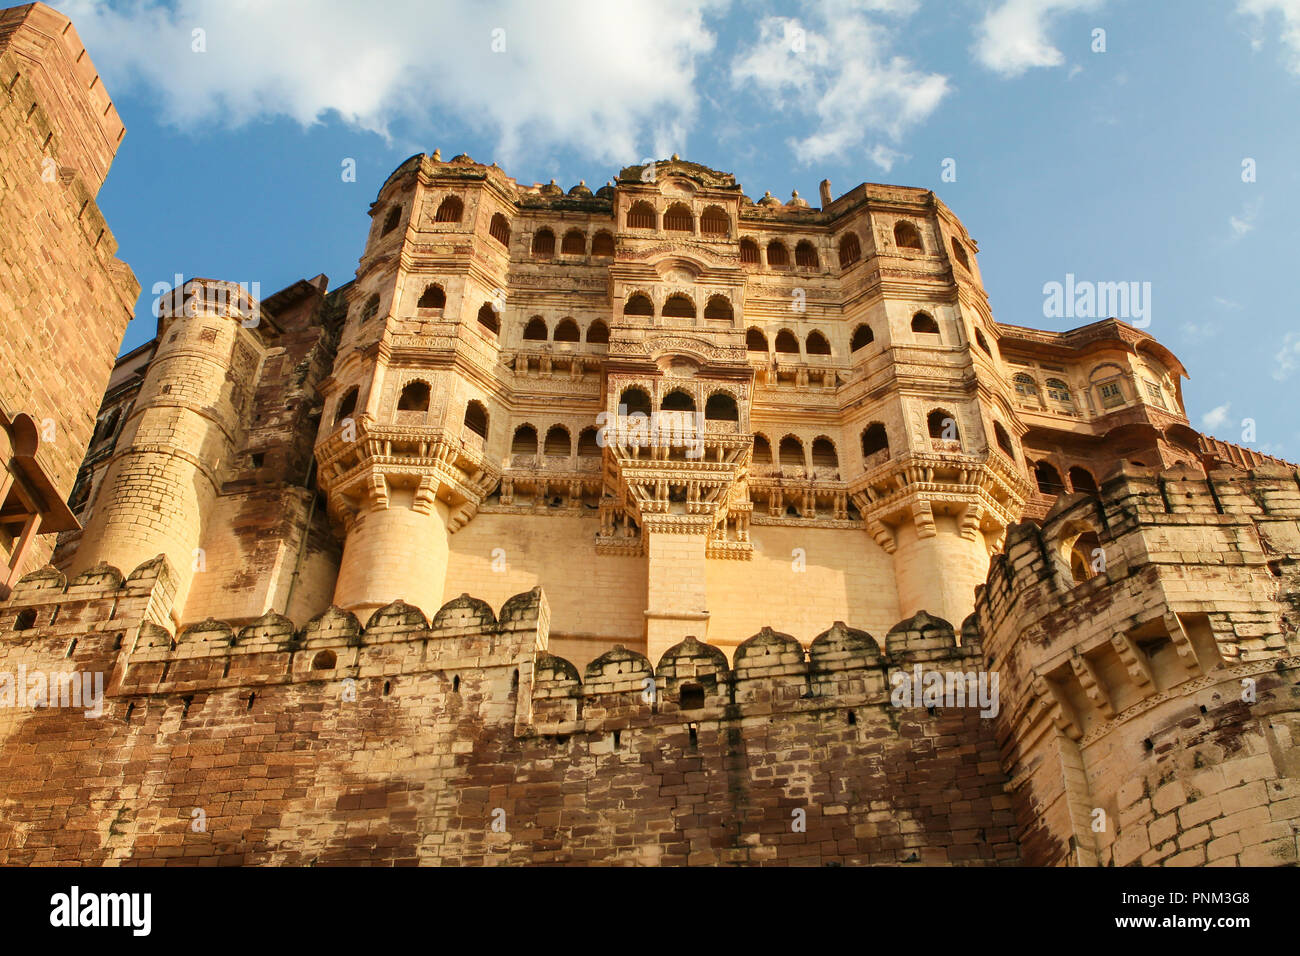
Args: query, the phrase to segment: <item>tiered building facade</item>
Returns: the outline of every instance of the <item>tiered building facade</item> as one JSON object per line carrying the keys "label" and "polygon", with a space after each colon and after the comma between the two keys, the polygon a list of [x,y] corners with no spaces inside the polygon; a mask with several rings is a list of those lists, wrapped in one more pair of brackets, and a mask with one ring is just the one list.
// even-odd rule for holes
{"label": "tiered building facade", "polygon": [[[1183,411],[1180,361],[1145,331],[1111,318],[1060,334],[995,322],[980,277],[977,243],[932,191],[868,184],[810,203],[749,198],[732,176],[676,157],[624,169],[601,189],[518,183],[494,165],[420,154],[401,164],[378,191],[356,277],[333,291],[320,275],[260,299],[233,281],[194,279],[159,300],[158,337],[109,365],[137,286],[86,216],[77,169],[106,173],[103,91],[66,20],[39,4],[0,13],[0,64],[17,74],[2,113],[13,134],[2,158],[26,201],[51,212],[4,223],[17,268],[0,290],[31,288],[45,262],[34,222],[60,229],[98,321],[65,348],[46,350],[42,382],[0,394],[9,444],[8,584],[0,618],[10,668],[107,674],[106,714],[96,722],[49,707],[0,713],[4,758],[24,772],[7,792],[0,851],[5,860],[448,861],[1160,863],[1294,862],[1300,799],[1293,562],[1300,559],[1300,490],[1295,467],[1197,433]],[[890,703],[898,673],[920,667],[1002,675],[995,713]],[[50,302],[20,295],[3,309],[4,348],[74,322]],[[81,406],[47,387],[70,361],[105,397]],[[41,150],[56,153],[63,186],[38,192]],[[88,834],[74,845],[56,839],[49,809],[63,806],[58,827]],[[186,825],[198,805],[223,825],[201,834]],[[33,426],[66,417],[57,447]],[[25,742],[40,731],[67,744],[55,753]],[[341,746],[361,721],[371,744]],[[80,131],[66,149],[43,135]]]}

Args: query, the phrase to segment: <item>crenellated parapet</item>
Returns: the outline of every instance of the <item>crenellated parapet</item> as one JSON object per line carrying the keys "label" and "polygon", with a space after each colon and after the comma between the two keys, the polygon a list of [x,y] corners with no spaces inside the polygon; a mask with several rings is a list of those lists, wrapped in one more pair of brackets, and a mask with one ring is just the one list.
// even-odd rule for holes
{"label": "crenellated parapet", "polygon": [[1030,862],[1127,865],[1132,863],[1294,862],[1293,813],[1281,802],[1300,793],[1300,765],[1292,754],[1300,719],[1291,689],[1300,661],[1295,622],[1296,561],[1300,558],[1300,490],[1294,470],[1212,471],[1208,477],[1192,466],[1161,471],[1122,466],[1103,482],[1099,495],[1063,495],[1038,527],[1029,521],[1011,527],[976,601],[989,666],[1000,670],[1006,703],[1000,722],[1004,767],[1013,780]]}

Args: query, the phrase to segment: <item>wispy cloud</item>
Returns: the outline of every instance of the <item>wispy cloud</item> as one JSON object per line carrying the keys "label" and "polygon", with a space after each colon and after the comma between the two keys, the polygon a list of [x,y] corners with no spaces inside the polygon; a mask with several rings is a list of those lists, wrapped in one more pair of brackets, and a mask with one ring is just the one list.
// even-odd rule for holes
{"label": "wispy cloud", "polygon": [[[1237,12],[1255,19],[1255,27],[1265,35],[1271,36],[1275,28],[1280,27],[1278,35],[1288,52],[1288,69],[1300,75],[1300,0],[1238,0]],[[1258,51],[1264,48],[1263,36],[1255,36],[1251,42],[1252,50]]]}
{"label": "wispy cloud", "polygon": [[1278,381],[1286,381],[1300,365],[1300,333],[1294,332],[1288,332],[1284,334],[1281,346],[1276,354],[1273,378]]}
{"label": "wispy cloud", "polygon": [[[716,43],[706,17],[719,4],[708,0],[667,0],[618,8],[618,41],[610,42],[610,5],[598,0],[575,0],[561,7],[524,0],[456,6],[455,15],[421,0],[384,0],[380,16],[375,5],[346,0],[315,0],[308,9],[299,3],[231,3],[226,0],[140,0],[115,7],[92,0],[68,0],[58,5],[72,18],[111,89],[120,90],[133,82],[151,90],[162,103],[161,121],[189,131],[206,125],[235,126],[284,115],[308,126],[335,111],[348,124],[386,136],[400,122],[423,134],[437,129],[448,117],[495,138],[504,163],[526,151],[566,144],[602,160],[635,161],[650,152],[680,148],[697,109],[696,72]],[[195,29],[202,30],[206,52],[193,52]]]}
{"label": "wispy cloud", "polygon": [[1100,7],[1102,0],[1003,0],[990,6],[977,28],[973,52],[977,61],[986,68],[1008,77],[1018,76],[1031,69],[1062,66],[1065,61],[1064,55],[1049,38],[1048,33],[1053,21],[1066,14],[1090,11]]}
{"label": "wispy cloud", "polygon": [[1234,240],[1242,238],[1255,228],[1255,221],[1262,207],[1262,199],[1256,199],[1244,203],[1239,214],[1229,217],[1230,239]]}
{"label": "wispy cloud", "polygon": [[950,89],[947,77],[920,69],[894,51],[895,33],[880,17],[905,18],[917,10],[916,0],[823,0],[808,6],[806,20],[773,15],[760,20],[757,40],[732,60],[729,74],[735,88],[755,87],[777,108],[811,116],[815,124],[811,134],[789,140],[797,158],[806,163],[843,158],[860,151],[887,172],[901,155],[895,148],[907,131],[930,116]]}

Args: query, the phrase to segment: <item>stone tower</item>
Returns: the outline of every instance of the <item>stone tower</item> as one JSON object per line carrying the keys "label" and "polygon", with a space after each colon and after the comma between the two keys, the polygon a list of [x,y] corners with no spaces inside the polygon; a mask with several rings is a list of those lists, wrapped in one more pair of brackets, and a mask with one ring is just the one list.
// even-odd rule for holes
{"label": "stone tower", "polygon": [[161,300],[158,345],[130,414],[124,419],[114,457],[102,482],[103,505],[94,511],[70,567],[75,573],[103,562],[131,569],[159,554],[166,556],[176,577],[176,607],[184,607],[194,573],[206,571],[206,556],[201,546],[205,523],[221,490],[223,473],[230,470],[232,451],[242,444],[246,409],[264,349],[256,328],[261,324],[260,305],[236,284],[195,278]]}
{"label": "stone tower", "polygon": [[140,287],[129,268],[115,257],[116,243],[95,202],[125,130],[88,54],[68,18],[40,3],[0,10],[0,257],[0,358],[7,372],[0,379],[0,596],[24,573],[47,563],[54,545],[54,533],[75,529],[78,523],[66,503],[95,425],[97,410]]}
{"label": "stone tower", "polygon": [[[327,402],[317,450],[320,484],[327,491],[330,513],[342,530],[344,546],[333,603],[363,615],[400,597],[430,612],[441,605],[448,562],[448,535],[468,519],[500,476],[485,442],[488,422],[501,403],[500,389],[489,374],[497,362],[496,341],[483,336],[480,303],[498,301],[507,282],[508,257],[495,229],[507,204],[498,175],[465,182],[459,215],[439,221],[429,205],[432,161],[417,155],[393,172],[372,208],[373,225],[349,297],[349,310],[332,376],[321,386]],[[426,288],[419,283],[420,271],[443,274],[442,284]]]}

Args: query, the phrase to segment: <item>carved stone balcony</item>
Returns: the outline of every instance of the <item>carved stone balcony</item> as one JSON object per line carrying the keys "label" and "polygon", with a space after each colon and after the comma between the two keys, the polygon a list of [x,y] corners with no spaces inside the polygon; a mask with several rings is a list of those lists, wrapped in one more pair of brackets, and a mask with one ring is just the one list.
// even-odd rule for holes
{"label": "carved stone balcony", "polygon": [[461,428],[449,432],[429,426],[376,423],[370,415],[362,414],[325,437],[316,447],[318,481],[326,493],[330,516],[348,529],[362,511],[377,506],[386,507],[390,490],[397,488],[415,488],[420,507],[431,506],[433,496],[446,501],[452,511],[448,529],[455,531],[471,518],[484,497],[497,485],[501,470],[487,458],[481,437]]}
{"label": "carved stone balcony", "polygon": [[733,542],[727,553],[748,552],[748,524],[750,508],[746,478],[751,456],[752,435],[741,432],[738,421],[706,421],[694,414],[682,413],[647,419],[637,415],[616,416],[605,433],[607,448],[606,494],[602,502],[602,537],[612,537],[618,521],[628,517],[643,529],[665,532],[708,533],[711,540]]}
{"label": "carved stone balcony", "polygon": [[981,533],[999,533],[1020,518],[1034,486],[1003,453],[991,450],[986,456],[919,454],[904,455],[876,465],[850,484],[848,489],[874,538],[890,553],[895,549],[894,529],[901,521],[914,520],[920,538],[936,535],[935,514],[950,514],[958,517],[962,536],[975,541]]}

